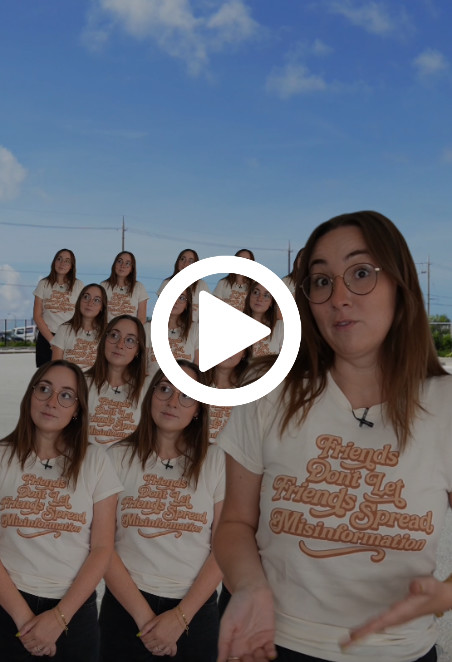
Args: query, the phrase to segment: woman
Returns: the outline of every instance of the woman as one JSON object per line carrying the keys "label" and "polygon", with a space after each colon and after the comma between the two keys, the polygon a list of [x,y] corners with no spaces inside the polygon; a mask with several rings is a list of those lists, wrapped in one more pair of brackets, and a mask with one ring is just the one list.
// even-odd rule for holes
{"label": "woman", "polygon": [[84,370],[92,366],[96,358],[98,341],[106,326],[107,320],[107,296],[103,287],[92,282],[83,288],[76,302],[74,315],[70,320],[59,327],[51,343],[52,349],[52,360],[64,359],[77,364]]}
{"label": "woman", "polygon": [[[171,350],[174,358],[187,360],[199,364],[199,337],[198,322],[193,322],[192,303],[192,297],[191,290],[187,289],[177,299],[170,313],[168,324],[168,337]],[[151,321],[145,327],[148,347],[147,352],[147,363],[146,374],[152,377],[158,368],[156,358],[152,348],[151,335]]]}
{"label": "woman", "polygon": [[259,322],[269,327],[271,331],[270,335],[255,343],[252,347],[252,357],[260,357],[272,354],[279,354],[282,346],[284,334],[284,326],[282,320],[278,320],[278,307],[276,302],[272,295],[265,287],[254,281],[251,284],[245,300],[244,310],[243,312]]}
{"label": "woman", "polygon": [[[199,261],[198,253],[192,249],[185,249],[179,253],[179,254],[174,265],[173,273],[162,282],[157,292],[158,297],[161,293],[170,280],[178,273],[188,266]],[[207,284],[204,280],[200,279],[191,284],[190,288],[192,299],[192,318],[194,322],[198,322],[199,316],[199,292],[204,291],[209,292],[209,288]]]}
{"label": "woman", "polygon": [[119,315],[126,314],[136,316],[143,325],[146,321],[147,301],[149,297],[143,284],[137,280],[136,260],[134,255],[129,252],[122,251],[116,256],[111,268],[111,273],[108,279],[100,283],[106,290],[108,301],[108,321]]}
{"label": "woman", "polygon": [[87,446],[87,390],[83,374],[76,364],[63,361],[44,364],[33,376],[21,404],[19,421],[15,430],[0,442],[0,496],[1,510],[0,547],[0,626],[2,660],[16,662],[49,655],[59,662],[97,662],[99,642],[95,588],[107,568],[113,548],[114,536],[114,516],[120,484],[109,459],[101,450]]}
{"label": "woman", "polygon": [[68,249],[62,249],[54,255],[49,275],[45,278],[40,280],[33,293],[35,297],[33,313],[33,317],[39,332],[36,344],[36,366],[39,367],[52,359],[52,352],[50,344],[59,326],[70,319],[74,312],[76,301],[84,284],[76,278],[76,260],[73,252]]}
{"label": "woman", "polygon": [[146,388],[145,381],[146,357],[145,334],[143,326],[138,318],[128,315],[120,315],[109,322],[99,342],[96,360],[93,366],[85,373],[89,389],[89,441],[106,447],[127,436],[134,431],[139,420],[141,401]]}
{"label": "woman", "polygon": [[[251,278],[238,274],[231,273],[220,280],[214,290],[213,294],[238,310],[243,311],[246,296],[251,282]],[[235,253],[235,256],[255,261],[254,253],[248,249],[241,249]]]}
{"label": "woman", "polygon": [[262,400],[235,409],[219,443],[227,451],[227,496],[214,550],[234,595],[224,617],[219,659],[272,660],[277,651],[279,662],[313,660],[374,662],[378,660],[430,662],[436,660],[434,614],[452,607],[452,584],[434,580],[437,544],[452,491],[452,379],[441,367],[434,348],[415,267],[404,238],[390,220],[374,211],[337,216],[314,230],[303,251],[297,300],[304,330],[298,357],[284,383]]}
{"label": "woman", "polygon": [[[170,654],[176,662],[216,662],[219,617],[215,590],[221,580],[221,574],[211,551],[211,538],[221,511],[224,487],[224,455],[220,449],[208,443],[208,407],[177,390],[159,370],[152,382],[143,402],[141,419],[135,433],[109,450],[124,487],[118,504],[115,552],[105,578],[107,586],[100,613],[101,639],[101,658],[103,662],[146,661]],[[191,362],[177,361],[185,373],[196,381],[200,380],[199,368]]]}

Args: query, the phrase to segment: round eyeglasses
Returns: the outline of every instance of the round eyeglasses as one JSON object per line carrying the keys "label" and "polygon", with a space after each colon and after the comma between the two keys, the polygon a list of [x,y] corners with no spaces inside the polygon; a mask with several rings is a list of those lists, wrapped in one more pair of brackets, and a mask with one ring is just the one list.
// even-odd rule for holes
{"label": "round eyeglasses", "polygon": [[322,273],[314,273],[306,277],[303,281],[301,285],[304,294],[311,303],[320,304],[329,300],[333,293],[335,279],[341,277],[349,291],[358,295],[366,295],[373,291],[377,283],[377,276],[381,269],[370,264],[363,263],[352,265],[345,270],[343,274],[332,277]]}
{"label": "round eyeglasses", "polygon": [[37,400],[45,401],[50,399],[54,393],[57,393],[57,399],[59,404],[63,407],[67,408],[73,406],[78,399],[74,391],[67,389],[63,389],[57,392],[47,382],[40,382],[33,386],[33,393]]}
{"label": "round eyeglasses", "polygon": [[102,305],[102,301],[101,297],[97,296],[92,297],[90,294],[86,293],[82,296],[82,300],[87,303],[89,303],[92,301],[94,305]]}
{"label": "round eyeglasses", "polygon": [[154,391],[155,395],[158,399],[162,401],[166,401],[171,399],[174,393],[179,393],[179,402],[182,406],[187,408],[193,406],[197,401],[189,396],[179,391],[172,386],[165,382],[161,382],[154,387]]}
{"label": "round eyeglasses", "polygon": [[268,292],[263,292],[256,288],[254,289],[253,289],[250,295],[256,298],[262,297],[265,301],[269,301],[273,298],[271,294]]}
{"label": "round eyeglasses", "polygon": [[106,334],[106,340],[111,344],[118,344],[122,338],[124,342],[124,346],[128,349],[134,349],[138,344],[138,340],[133,336],[127,336],[123,338],[120,332],[115,330],[112,330]]}

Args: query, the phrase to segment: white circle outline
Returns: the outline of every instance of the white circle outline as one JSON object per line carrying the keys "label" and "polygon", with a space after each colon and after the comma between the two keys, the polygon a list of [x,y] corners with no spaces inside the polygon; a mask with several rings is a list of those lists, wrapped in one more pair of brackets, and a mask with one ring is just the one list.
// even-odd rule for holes
{"label": "white circle outline", "polygon": [[[254,261],[234,256],[216,256],[201,260],[190,265],[179,272],[168,282],[155,305],[151,326],[151,337],[152,347],[158,364],[169,381],[181,391],[198,401],[217,406],[234,406],[248,403],[263,397],[281,383],[291,368],[297,356],[301,338],[301,324],[298,309],[290,291],[281,279],[268,268]],[[218,389],[201,384],[188,376],[177,363],[171,351],[168,336],[168,322],[171,311],[178,296],[195,281],[216,273],[237,273],[247,276],[264,285],[272,294],[280,307],[284,322],[284,338],[280,354],[270,370],[255,382],[235,389]]]}

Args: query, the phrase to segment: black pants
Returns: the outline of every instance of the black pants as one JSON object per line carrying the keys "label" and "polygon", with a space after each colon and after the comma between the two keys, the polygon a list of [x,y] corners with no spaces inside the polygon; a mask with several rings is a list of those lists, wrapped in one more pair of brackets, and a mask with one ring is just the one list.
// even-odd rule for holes
{"label": "black pants", "polygon": [[[329,661],[314,657],[286,649],[277,645],[278,658],[277,656],[277,662],[331,662]],[[437,662],[437,658],[436,647],[433,647],[428,653],[414,662]],[[391,662],[391,661],[381,657],[382,662]]]}
{"label": "black pants", "polygon": [[[26,662],[39,659],[55,662],[98,662],[99,656],[99,630],[97,616],[96,593],[93,593],[90,597],[75,614],[69,623],[68,632],[63,632],[56,642],[57,651],[55,657],[42,656],[38,658],[30,654],[16,636],[17,628],[13,620],[5,610],[0,607],[0,661],[5,662]],[[35,596],[21,591],[22,595],[35,615],[54,608],[61,600]]]}
{"label": "black pants", "polygon": [[36,342],[36,367],[40,368],[39,367],[48,362],[52,360],[52,349],[49,342],[45,338],[39,331]]}
{"label": "black pants", "polygon": [[[115,598],[107,588],[103,597],[99,619],[101,635],[101,662],[149,662],[153,661],[184,662],[216,662],[217,656],[217,645],[219,630],[219,618],[216,592],[212,595],[196,614],[190,623],[188,635],[184,632],[177,642],[177,653],[175,657],[163,656],[155,656],[147,650],[137,635],[137,627],[135,622],[129,614]],[[174,608],[181,600],[157,596],[141,591],[153,611],[156,615]]]}

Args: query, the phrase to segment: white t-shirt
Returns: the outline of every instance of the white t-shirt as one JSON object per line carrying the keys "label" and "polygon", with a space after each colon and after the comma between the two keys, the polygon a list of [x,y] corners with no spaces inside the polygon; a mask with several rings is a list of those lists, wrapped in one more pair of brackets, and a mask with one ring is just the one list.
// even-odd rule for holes
{"label": "white t-shirt", "polygon": [[37,286],[33,293],[34,296],[42,299],[43,310],[42,315],[44,321],[52,333],[55,333],[60,325],[72,318],[75,308],[75,304],[84,284],[76,278],[72,291],[68,291],[67,284],[60,285],[55,282],[52,287],[46,277],[39,281]]}
{"label": "white t-shirt", "polygon": [[282,320],[276,320],[275,326],[271,335],[264,338],[252,345],[252,356],[253,358],[275,354],[279,354],[283,343],[284,333],[284,325]]}
{"label": "white t-shirt", "polygon": [[50,345],[63,349],[63,358],[78,365],[83,370],[90,368],[94,363],[96,358],[98,342],[97,332],[93,330],[88,333],[81,329],[76,333],[67,323],[59,326],[57,331]]}
{"label": "white t-shirt", "polygon": [[209,405],[209,443],[215,443],[217,437],[226,425],[230,417],[233,407],[231,406]]}
{"label": "white t-shirt", "polygon": [[[345,396],[332,379],[301,427],[292,423],[281,438],[279,431],[280,415],[284,410],[279,401],[281,386],[262,399],[234,409],[230,420],[217,443],[251,472],[262,475],[259,525],[256,537],[264,569],[275,596],[276,642],[286,648],[335,662],[381,662],[408,662],[423,656],[436,642],[434,616],[426,616],[375,635],[341,653],[339,642],[346,639],[350,628],[356,627],[379,614],[408,593],[410,581],[416,576],[429,575],[435,570],[437,546],[448,506],[447,493],[452,491],[452,376],[427,379],[421,400],[426,411],[416,419],[408,448],[402,453],[398,452],[394,431],[384,418],[385,406],[372,406],[365,417],[375,425],[360,427]],[[354,411],[361,418],[365,410]]]}
{"label": "white t-shirt", "polygon": [[[199,330],[198,323],[193,321],[186,341],[181,338],[181,328],[168,329],[168,337],[171,351],[175,359],[185,359],[192,362],[194,361],[195,355],[199,348]],[[155,374],[159,367],[154,353],[152,347],[150,332],[152,321],[145,324],[147,351],[147,363],[146,374],[152,376]]]}
{"label": "white t-shirt", "polygon": [[8,464],[9,446],[2,443],[0,453],[0,559],[17,588],[30,594],[51,598],[61,598],[69,589],[90,551],[90,538],[94,504],[120,491],[122,486],[108,456],[102,449],[89,446],[77,481],[76,489],[61,476],[63,457],[49,460],[47,470],[34,453],[29,457],[23,471],[16,457]]}
{"label": "white t-shirt", "polygon": [[116,285],[113,289],[107,281],[103,281],[101,284],[106,291],[108,302],[108,321],[119,315],[128,314],[137,317],[138,307],[140,303],[149,299],[149,297],[144,286],[141,282],[137,281],[132,293],[127,292],[127,287],[122,288]]}
{"label": "white t-shirt", "polygon": [[95,444],[107,447],[131,434],[137,427],[141,414],[141,406],[143,398],[149,385],[149,379],[145,380],[137,404],[133,404],[128,396],[130,388],[126,384],[113,388],[107,383],[102,386],[99,393],[95,384],[88,380],[89,395],[88,399],[89,417],[89,442]]}
{"label": "white t-shirt", "polygon": [[228,281],[223,278],[219,281],[214,290],[213,294],[220,299],[237,309],[243,311],[248,290],[248,283],[240,284],[236,283],[231,287]]}
{"label": "white t-shirt", "polygon": [[119,498],[117,512],[116,550],[139,589],[160,596],[175,598],[183,598],[189,590],[211,551],[211,531],[215,505],[223,500],[225,474],[224,453],[214,445],[209,446],[207,455],[202,467],[196,489],[182,477],[184,462],[183,458],[170,460],[171,467],[166,468],[161,459],[156,457],[147,461],[144,472],[137,457],[129,464],[130,447],[118,444],[108,450],[124,488]]}
{"label": "white t-shirt", "polygon": [[[199,295],[201,291],[210,292],[209,288],[206,282],[202,279],[198,281],[194,292],[192,292],[192,321],[197,323],[199,320]],[[171,279],[167,277],[161,284],[157,292],[157,296],[159,296]]]}
{"label": "white t-shirt", "polygon": [[294,297],[295,297],[295,290],[296,286],[294,281],[288,276],[286,276],[282,278],[282,280],[288,288]]}

